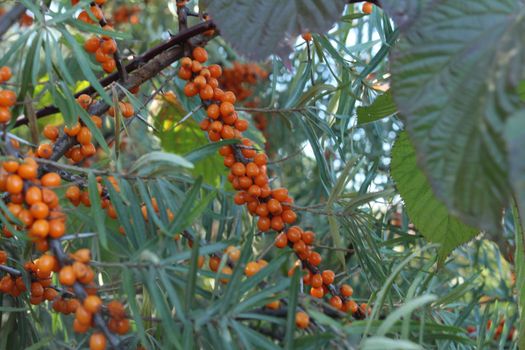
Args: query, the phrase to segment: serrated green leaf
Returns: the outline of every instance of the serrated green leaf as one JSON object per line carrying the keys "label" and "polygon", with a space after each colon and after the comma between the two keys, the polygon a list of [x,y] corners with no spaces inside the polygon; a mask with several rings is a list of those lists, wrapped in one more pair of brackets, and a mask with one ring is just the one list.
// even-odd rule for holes
{"label": "serrated green leaf", "polygon": [[419,168],[417,164],[416,154],[406,132],[402,132],[395,143],[392,152],[391,175],[404,202],[409,216],[411,220],[426,239],[432,242],[441,244],[438,255],[439,261],[443,262],[450,252],[460,245],[475,237],[479,231],[463,223],[449,213],[446,207],[434,194],[425,175]]}

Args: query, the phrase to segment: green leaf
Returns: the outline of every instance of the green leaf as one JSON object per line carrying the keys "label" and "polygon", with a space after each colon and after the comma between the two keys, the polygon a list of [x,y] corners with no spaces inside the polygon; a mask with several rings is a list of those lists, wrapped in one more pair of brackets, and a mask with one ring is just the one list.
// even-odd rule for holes
{"label": "green leaf", "polygon": [[106,228],[105,223],[105,214],[101,206],[101,202],[100,197],[98,190],[96,178],[93,172],[89,172],[88,177],[88,187],[89,197],[91,204],[91,209],[92,219],[94,219],[97,230],[97,235],[102,245],[106,249],[108,249]]}
{"label": "green leaf", "polygon": [[477,230],[464,224],[456,218],[450,215],[446,207],[434,194],[425,175],[419,168],[417,164],[416,154],[406,132],[402,132],[396,141],[392,151],[391,175],[402,198],[410,218],[417,228],[427,240],[441,244],[438,255],[441,263],[452,250],[476,236]]}
{"label": "green leaf", "polygon": [[[525,4],[521,1],[510,0],[448,1],[411,1],[403,4],[421,13],[413,17],[405,13],[399,18],[402,35],[391,53],[392,91],[400,114],[405,118],[407,130],[415,146],[420,164],[429,178],[434,192],[454,214],[470,225],[495,232],[500,228],[502,208],[508,203],[510,188],[507,178],[507,162],[502,132],[505,120],[522,106],[516,91],[518,82],[524,79],[525,55]],[[403,6],[398,1],[388,0],[385,4],[386,8]]]}
{"label": "green leaf", "polygon": [[182,167],[187,168],[193,168],[193,164],[188,161],[184,158],[178,155],[174,154],[157,151],[155,151],[144,155],[134,162],[134,164],[130,167],[129,172],[133,173],[137,172],[137,174],[142,176],[151,174],[158,171],[161,165],[168,166],[172,170]]}
{"label": "green leaf", "polygon": [[396,113],[397,109],[390,91],[388,91],[382,95],[378,96],[371,105],[367,106],[363,106],[357,107],[358,124],[361,125],[367,123],[373,122],[380,119],[390,116]]}
{"label": "green leaf", "polygon": [[285,339],[285,349],[293,349],[293,346],[295,326],[296,310],[298,302],[298,294],[300,285],[299,281],[301,277],[301,273],[300,269],[295,269],[294,273],[292,277],[291,285],[288,298],[288,304],[287,317]]}
{"label": "green leaf", "polygon": [[324,33],[330,29],[334,23],[341,15],[345,4],[344,1],[334,1],[312,0],[292,1],[270,0],[265,1],[239,0],[234,2],[226,0],[217,0],[213,1],[207,0],[208,6],[207,10],[220,30],[221,36],[241,54],[253,60],[261,60],[266,58],[271,54],[277,54],[282,57],[287,57],[293,42],[290,38],[295,38],[303,32]]}

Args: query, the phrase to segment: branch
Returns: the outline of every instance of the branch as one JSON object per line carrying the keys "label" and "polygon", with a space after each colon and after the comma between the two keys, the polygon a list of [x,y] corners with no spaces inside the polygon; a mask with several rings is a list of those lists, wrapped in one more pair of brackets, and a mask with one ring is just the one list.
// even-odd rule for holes
{"label": "branch", "polygon": [[[145,52],[145,53],[131,61],[124,67],[127,73],[133,72],[146,63],[147,63],[162,53],[186,41],[215,27],[212,21],[207,21],[191,27],[174,35],[167,41]],[[59,109],[53,105],[49,105],[37,111],[36,115],[37,119],[54,114],[59,112]],[[106,87],[119,79],[119,73],[115,72],[99,80],[99,83],[104,87]],[[92,86],[90,86],[73,95],[77,97],[83,94],[92,95],[96,93],[96,90]],[[16,120],[14,127],[27,124],[28,120],[24,115]],[[129,84],[125,84],[131,88],[136,87]]]}
{"label": "branch", "polygon": [[2,16],[0,18],[0,38],[1,40],[3,36],[9,29],[19,18],[25,11],[27,9],[21,4],[16,4],[15,6],[11,8],[11,10]]}
{"label": "branch", "polygon": [[17,276],[17,277],[22,275],[22,273],[16,269],[5,265],[0,264],[0,271],[3,271],[13,276]]}

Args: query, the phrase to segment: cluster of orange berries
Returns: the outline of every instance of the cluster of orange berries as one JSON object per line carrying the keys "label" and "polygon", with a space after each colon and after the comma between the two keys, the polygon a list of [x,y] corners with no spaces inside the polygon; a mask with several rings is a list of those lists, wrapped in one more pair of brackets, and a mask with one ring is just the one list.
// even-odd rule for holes
{"label": "cluster of orange berries", "polygon": [[136,5],[135,6],[131,6],[123,4],[114,9],[112,16],[112,19],[115,24],[119,24],[128,23],[133,25],[138,24],[140,20],[139,18],[139,14],[141,11],[140,7]]}
{"label": "cluster of orange berries", "polygon": [[[51,286],[51,271],[44,270],[39,267],[33,262],[28,262],[24,265],[24,269],[29,273],[31,282],[29,291],[30,295],[30,304],[37,305],[41,303],[45,300],[52,301],[56,299],[59,293],[55,288]],[[27,290],[27,288],[22,276],[17,276],[17,277],[7,274],[0,280],[0,292],[8,294],[13,297],[17,297]],[[0,258],[0,264],[5,264],[5,260],[3,263]],[[0,251],[0,257],[4,252]]]}
{"label": "cluster of orange berries", "polygon": [[[239,121],[233,105],[237,99],[232,91],[224,92],[219,89],[216,81],[221,75],[220,67],[215,65],[205,67],[201,66],[207,59],[207,54],[204,48],[196,47],[193,51],[193,59],[186,57],[182,59],[178,76],[188,81],[184,89],[185,95],[189,97],[199,94],[207,110],[208,119],[201,122],[201,128],[207,131],[211,141],[215,142],[222,139],[237,138],[241,140],[241,145],[227,145],[220,148],[219,152],[224,158],[224,165],[230,169],[228,179],[238,192],[233,199],[237,205],[246,205],[250,214],[259,217],[257,224],[259,230],[265,232],[271,229],[279,233],[274,244],[281,249],[289,245],[300,259],[300,264],[308,273],[302,278],[306,285],[311,285],[310,295],[320,298],[329,293],[333,294],[329,303],[337,309],[355,314],[360,310],[355,301],[348,299],[354,293],[350,285],[343,285],[338,291],[332,284],[336,276],[331,270],[319,271],[317,267],[321,262],[321,255],[311,248],[316,235],[310,231],[303,231],[299,226],[292,226],[284,233],[286,226],[294,223],[298,217],[292,207],[293,200],[285,188],[271,189],[268,182],[266,154],[257,152],[249,139],[242,137],[242,132],[247,128],[236,129],[232,135],[222,133],[224,126],[234,125]],[[257,273],[266,264],[259,262],[249,262],[245,269],[245,275],[251,276]],[[220,259],[211,257],[210,268],[216,272]]]}
{"label": "cluster of orange berries", "polygon": [[[206,106],[207,117],[200,124],[201,129],[207,131],[211,141],[218,141],[222,139],[227,139],[242,138],[241,132],[247,130],[248,126],[248,122],[239,118],[234,108],[234,104],[236,100],[235,94],[230,91],[226,92],[218,88],[219,84],[218,79],[222,74],[222,68],[218,65],[202,66],[208,57],[206,50],[200,47],[193,49],[193,59],[186,57],[182,58],[179,73],[180,78],[188,81],[184,88],[184,92],[186,96],[191,97],[198,94]],[[244,142],[246,147],[252,147],[251,142],[245,138]],[[252,151],[247,149],[245,151]]]}
{"label": "cluster of orange berries", "polygon": [[[84,49],[89,53],[94,54],[96,61],[101,64],[103,70],[107,73],[113,72],[116,68],[116,62],[113,56],[117,51],[117,45],[115,40],[109,36],[104,34],[99,37],[95,35],[86,40],[84,44]],[[92,16],[101,23],[102,29],[109,31],[113,31],[113,27],[106,23],[104,17],[101,7],[105,2],[105,0],[98,0],[90,6],[90,13],[85,10],[79,13],[77,19],[89,24],[93,24],[96,22],[90,17]],[[73,0],[72,3],[76,4],[79,0]]]}
{"label": "cluster of orange berries", "polygon": [[[38,165],[33,158],[28,157],[21,163],[17,160],[9,160],[2,163],[2,170],[0,170],[0,191],[7,191],[9,202],[7,206],[10,216],[16,219],[19,223],[12,222],[17,227],[28,231],[28,235],[35,243],[39,252],[48,250],[47,237],[59,238],[65,233],[65,216],[60,209],[58,197],[53,189],[61,184],[61,179],[58,174],[50,172],[38,179]],[[2,233],[9,238],[13,234],[5,226]]]}
{"label": "cluster of orange berries", "polygon": [[[11,119],[11,113],[10,108],[14,106],[16,102],[17,97],[15,92],[10,90],[4,89],[0,89],[0,123],[8,123]],[[0,84],[4,83],[12,77],[12,73],[9,67],[5,66],[0,68]]]}
{"label": "cluster of orange berries", "polygon": [[255,63],[242,63],[235,61],[232,67],[224,69],[219,81],[222,87],[231,91],[235,94],[238,101],[241,102],[245,100],[253,94],[253,86],[262,80],[266,80],[268,77],[268,72]]}
{"label": "cluster of orange berries", "polygon": [[[70,127],[65,126],[63,129],[64,134],[75,138],[79,144],[69,149],[65,156],[73,162],[77,163],[81,161],[85,158],[90,157],[96,154],[96,148],[92,141],[92,132],[80,119],[75,124]],[[60,134],[60,131],[57,126],[48,124],[44,127],[43,132],[44,137],[51,141],[51,143],[44,143],[39,146],[36,151],[36,155],[40,158],[49,158],[53,152],[53,144],[58,138]],[[77,103],[84,109],[88,109],[92,101],[90,96],[84,94],[77,97]],[[102,119],[98,116],[92,114],[91,119],[97,128],[102,128]]]}
{"label": "cluster of orange berries", "polygon": [[[502,317],[498,323],[498,324],[493,335],[493,339],[498,341],[500,337],[503,332],[503,330],[505,323],[505,321]],[[516,331],[515,327],[511,326],[507,336],[507,340],[510,341],[512,340]],[[471,325],[466,327],[466,329],[469,334],[470,335],[474,335],[476,332],[476,327]],[[488,320],[487,323],[486,327],[487,331],[491,328],[493,323],[492,320]]]}

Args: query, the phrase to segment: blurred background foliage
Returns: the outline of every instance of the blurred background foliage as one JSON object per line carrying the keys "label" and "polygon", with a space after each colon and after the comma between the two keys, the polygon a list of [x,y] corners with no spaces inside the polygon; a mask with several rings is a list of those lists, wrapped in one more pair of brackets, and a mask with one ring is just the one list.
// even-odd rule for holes
{"label": "blurred background foliage", "polygon": [[[376,6],[371,15],[363,15],[360,5],[346,5],[343,16],[326,35],[314,34],[311,43],[297,37],[288,68],[278,57],[260,63],[247,62],[219,37],[207,44],[211,62],[232,70],[232,81],[224,82],[250,93],[237,107],[251,124],[249,136],[268,152],[273,185],[288,187],[299,209],[301,225],[317,232],[317,244],[324,258],[323,266],[337,271],[337,282],[346,281],[354,287],[356,300],[374,306],[371,316],[359,322],[348,317],[329,317],[320,302],[312,299],[287,273],[294,261],[291,251],[271,249],[274,233],[259,235],[247,211],[233,204],[233,191],[226,179],[227,171],[217,153],[218,145],[211,145],[197,124],[204,117],[197,101],[181,94],[183,83],[176,77],[177,63],[143,85],[136,101],[145,120],[133,119],[119,145],[111,144],[111,154],[102,153],[86,169],[74,168],[80,175],[98,169],[119,179],[121,193],[111,195],[126,235],[119,234],[119,224],[92,209],[63,204],[74,232],[98,232],[99,236],[68,241],[68,249],[91,247],[103,294],[125,301],[133,318],[133,333],[127,336],[130,349],[140,344],[149,349],[186,348],[247,349],[258,348],[469,349],[517,349],[514,328],[517,317],[512,253],[514,229],[512,216],[507,215],[505,229],[496,243],[483,234],[454,251],[440,268],[436,267],[438,246],[430,245],[410,222],[389,172],[391,148],[403,125],[393,110],[377,121],[358,120],[357,107],[369,105],[389,89],[388,52],[398,33],[389,18]],[[88,86],[90,80],[78,66],[83,64],[63,35],[66,29],[80,45],[88,34],[73,19],[69,1],[26,1],[21,2],[39,14],[27,12],[35,21],[30,27],[15,25],[0,42],[1,64],[13,67],[18,98],[30,97],[35,110],[54,102],[51,86],[58,80],[73,92]],[[72,318],[51,312],[49,306],[28,307],[26,303],[0,295],[0,348],[84,348],[87,337],[72,333]],[[112,15],[124,57],[132,57],[167,39],[177,28],[175,1],[110,0],[103,9]],[[243,252],[229,284],[217,283],[221,275],[197,266],[197,255],[221,252],[231,244]],[[285,306],[296,301],[309,313],[314,323],[307,331],[298,331],[286,324],[287,313],[265,313],[264,305],[278,297]],[[21,263],[31,255],[23,241],[12,242],[1,237],[0,242]],[[270,264],[252,279],[242,276],[245,262],[263,258]],[[38,126],[70,120],[64,112],[38,120]],[[179,160],[164,161],[158,151],[178,155],[193,163],[192,167]],[[189,248],[186,239],[179,235],[184,229],[201,241]],[[101,78],[102,70],[86,55],[88,69]],[[29,128],[19,127],[11,132],[30,140]],[[152,219],[144,222],[139,208],[144,202]],[[115,126],[107,119],[103,132],[110,134]],[[151,201],[155,197],[161,214],[153,212]],[[173,222],[168,221],[166,207],[176,215]],[[243,68],[251,81],[240,83]],[[88,1],[81,1],[77,8],[88,6]],[[6,10],[15,3],[1,3]],[[198,11],[194,0],[188,5]],[[39,11],[47,8],[45,18]]]}

